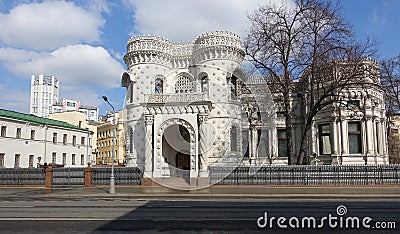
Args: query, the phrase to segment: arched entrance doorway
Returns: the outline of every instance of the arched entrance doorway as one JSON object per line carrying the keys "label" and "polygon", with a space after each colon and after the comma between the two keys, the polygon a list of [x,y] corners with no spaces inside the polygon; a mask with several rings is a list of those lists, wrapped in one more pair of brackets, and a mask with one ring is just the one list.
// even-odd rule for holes
{"label": "arched entrance doorway", "polygon": [[179,177],[191,174],[190,173],[190,144],[191,140],[190,138],[190,134],[187,128],[179,124],[173,124],[165,129],[162,138],[162,155],[164,159],[164,163],[168,164],[169,175],[174,177],[178,176]]}

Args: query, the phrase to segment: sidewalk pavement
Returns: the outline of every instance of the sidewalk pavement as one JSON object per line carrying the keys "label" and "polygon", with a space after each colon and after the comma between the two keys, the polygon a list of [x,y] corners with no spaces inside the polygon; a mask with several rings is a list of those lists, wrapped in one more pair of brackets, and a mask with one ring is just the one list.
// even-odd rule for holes
{"label": "sidewalk pavement", "polygon": [[321,186],[306,187],[288,186],[213,186],[198,190],[182,190],[174,189],[158,186],[144,187],[146,186],[117,186],[115,194],[108,194],[108,187],[101,186],[88,188],[78,187],[59,188],[47,189],[43,187],[0,187],[0,198],[19,198],[23,197],[52,198],[95,197],[153,198],[171,197],[204,198],[271,198],[277,199],[302,198],[316,199],[321,198],[373,198],[377,199],[386,198],[400,199],[400,186],[362,186],[331,187]]}

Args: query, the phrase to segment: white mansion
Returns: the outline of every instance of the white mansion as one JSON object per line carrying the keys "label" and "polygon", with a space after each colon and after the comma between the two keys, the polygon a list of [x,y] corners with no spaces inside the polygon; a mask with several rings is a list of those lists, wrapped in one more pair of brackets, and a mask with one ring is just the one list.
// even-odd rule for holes
{"label": "white mansion", "polygon": [[[200,35],[193,43],[174,43],[158,37],[146,36],[132,37],[127,44],[127,54],[123,58],[129,70],[122,75],[122,86],[126,88],[127,130],[127,165],[144,168],[144,178],[159,178],[170,177],[186,172],[190,178],[191,184],[208,177],[208,167],[218,165],[287,164],[287,158],[285,154],[286,136],[284,121],[265,82],[262,77],[246,77],[241,69],[244,56],[239,36],[229,32],[217,31]],[[363,108],[363,114],[358,115],[346,110],[328,109],[323,110],[316,116],[311,128],[311,143],[306,154],[313,155],[314,163],[325,164],[388,164],[386,129],[383,96],[378,87],[373,88],[367,98],[366,91],[355,88],[346,91],[343,95]],[[304,119],[295,117],[293,137],[295,153],[298,153]],[[293,107],[295,113],[303,113],[300,96],[293,94]],[[371,60],[365,60],[365,66],[377,68],[377,64]]]}

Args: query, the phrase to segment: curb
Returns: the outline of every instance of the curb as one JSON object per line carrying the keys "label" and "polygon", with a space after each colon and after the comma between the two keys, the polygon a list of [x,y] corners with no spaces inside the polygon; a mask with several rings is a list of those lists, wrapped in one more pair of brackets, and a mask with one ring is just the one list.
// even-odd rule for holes
{"label": "curb", "polygon": [[[190,198],[251,198],[290,199],[300,199],[298,198],[307,199],[315,199],[319,198],[324,199],[354,198],[379,199],[400,199],[400,194],[299,194],[233,194],[178,194],[157,194],[135,193],[122,193],[110,194],[106,193],[78,194],[62,194],[52,193],[50,194],[28,196],[31,198],[33,197],[38,198],[97,198],[121,198],[119,197],[128,198],[165,198],[169,197]],[[8,198],[11,196],[0,196],[0,198]],[[25,196],[17,196],[20,198]]]}
{"label": "curb", "polygon": [[299,198],[308,199],[330,199],[348,198],[383,199],[400,199],[400,186],[374,187],[284,187],[246,186],[237,186],[233,187],[229,186],[212,187],[202,190],[176,190],[163,187],[145,187],[121,187],[117,188],[117,193],[109,195],[107,187],[77,188],[60,188],[46,189],[42,187],[29,188],[25,187],[19,188],[4,188],[0,190],[0,198],[34,198],[82,198],[86,197],[91,198],[115,198],[119,197],[132,198],[164,198],[168,197],[187,198],[230,198],[281,199],[294,199]]}

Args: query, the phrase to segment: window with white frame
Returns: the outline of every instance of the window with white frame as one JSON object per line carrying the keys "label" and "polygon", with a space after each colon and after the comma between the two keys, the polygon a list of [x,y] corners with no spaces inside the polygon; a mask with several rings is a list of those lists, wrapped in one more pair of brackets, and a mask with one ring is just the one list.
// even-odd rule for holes
{"label": "window with white frame", "polygon": [[15,154],[14,167],[15,168],[19,168],[20,166],[20,154]]}
{"label": "window with white frame", "polygon": [[66,165],[66,153],[63,153],[62,156],[62,164],[65,165]]}
{"label": "window with white frame", "polygon": [[33,167],[34,159],[34,155],[29,155],[29,167]]}
{"label": "window with white frame", "polygon": [[331,148],[330,129],[330,124],[321,124],[323,125],[319,125],[318,129],[319,133],[319,151],[320,155],[330,155],[331,153]]}
{"label": "window with white frame", "polygon": [[2,137],[6,137],[6,131],[7,127],[5,126],[1,126],[1,135]]}
{"label": "window with white frame", "polygon": [[56,144],[57,144],[57,133],[53,133],[53,143]]}
{"label": "window with white frame", "polygon": [[30,140],[31,138],[31,140],[35,140],[35,130],[31,130]]}
{"label": "window with white frame", "polygon": [[66,145],[67,145],[67,134],[63,134],[63,144]]}
{"label": "window with white frame", "polygon": [[17,139],[21,138],[22,130],[21,128],[17,128],[16,131],[16,138],[19,138]]}
{"label": "window with white frame", "polygon": [[57,159],[56,156],[56,152],[53,152],[52,155],[52,163],[55,164],[56,164]]}
{"label": "window with white frame", "polygon": [[358,154],[362,153],[361,134],[361,126],[360,122],[349,122],[348,124],[348,128],[349,148],[349,153],[352,154]]}
{"label": "window with white frame", "polygon": [[259,157],[265,157],[269,156],[269,151],[268,146],[269,148],[268,137],[268,130],[266,129],[259,129],[257,130],[258,134],[258,138],[257,151]]}
{"label": "window with white frame", "polygon": [[279,129],[277,130],[278,140],[278,157],[283,157],[287,156],[287,138],[286,129]]}

